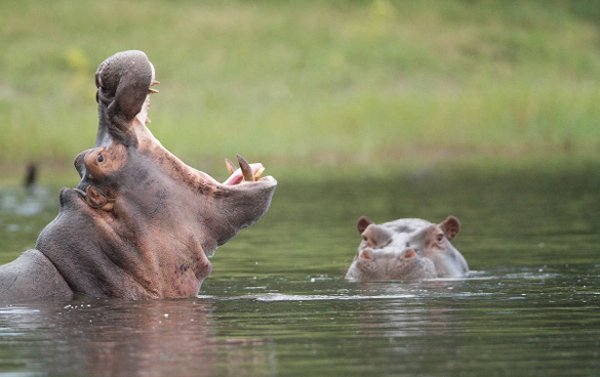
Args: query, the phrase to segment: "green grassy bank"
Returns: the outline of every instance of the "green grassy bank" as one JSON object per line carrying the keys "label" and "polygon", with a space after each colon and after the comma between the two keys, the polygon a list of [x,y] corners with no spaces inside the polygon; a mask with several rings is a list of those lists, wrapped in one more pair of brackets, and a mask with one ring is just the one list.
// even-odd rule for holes
{"label": "green grassy bank", "polygon": [[147,1],[138,3],[117,1],[18,1],[0,1],[0,168],[4,172],[33,160],[43,165],[68,169],[75,154],[94,145],[96,122],[93,75],[98,63],[116,51],[135,48],[145,50],[155,65],[161,93],[153,98],[150,127],[164,145],[194,165],[209,170],[238,151],[250,160],[261,160],[276,170],[290,165],[349,166],[388,165],[401,161],[408,164],[472,158],[570,156],[596,157],[600,150],[600,2],[594,1],[301,1]]}

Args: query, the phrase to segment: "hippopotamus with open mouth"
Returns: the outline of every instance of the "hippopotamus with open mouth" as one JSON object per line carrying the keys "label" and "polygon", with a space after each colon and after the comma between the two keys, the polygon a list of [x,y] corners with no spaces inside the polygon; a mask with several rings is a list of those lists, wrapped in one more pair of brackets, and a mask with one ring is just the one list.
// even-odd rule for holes
{"label": "hippopotamus with open mouth", "polygon": [[346,274],[346,279],[352,281],[382,281],[386,280],[415,281],[436,278],[452,278],[465,276],[469,269],[466,261],[462,255],[450,242],[458,233],[460,229],[460,223],[456,217],[450,216],[437,225],[423,219],[401,219],[381,224],[376,224],[367,217],[361,216],[357,223],[357,229],[363,238],[358,247],[358,252]]}
{"label": "hippopotamus with open mouth", "polygon": [[258,163],[251,165],[238,155],[239,169],[227,160],[230,177],[221,183],[205,173],[191,168],[162,146],[146,126],[151,93],[157,93],[154,67],[142,51],[127,51],[118,53],[101,63],[96,73],[99,126],[95,148],[81,152],[75,159],[75,166],[82,180],[75,188],[65,188],[60,191],[60,209],[57,217],[40,233],[35,250],[28,250],[15,260],[0,267],[0,300],[29,299],[48,296],[70,297],[75,293],[104,297],[115,297],[132,299],[188,297],[196,295],[203,281],[211,271],[209,257],[216,248],[231,239],[239,230],[256,222],[268,210],[277,182],[271,176],[261,177],[265,167]]}

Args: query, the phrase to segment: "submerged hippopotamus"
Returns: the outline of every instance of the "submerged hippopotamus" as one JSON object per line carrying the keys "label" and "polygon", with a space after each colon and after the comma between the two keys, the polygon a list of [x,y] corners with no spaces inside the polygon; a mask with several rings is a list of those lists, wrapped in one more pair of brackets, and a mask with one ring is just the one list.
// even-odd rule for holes
{"label": "submerged hippopotamus", "polygon": [[456,217],[450,216],[437,225],[421,219],[401,219],[381,224],[376,224],[368,218],[363,216],[357,221],[357,230],[362,235],[362,240],[358,248],[358,252],[346,274],[346,279],[352,281],[376,281],[387,280],[416,281],[424,279],[462,277],[468,272],[467,262],[461,254],[450,242],[456,236],[460,229],[460,223]]}
{"label": "submerged hippopotamus", "polygon": [[211,271],[211,265],[207,257],[239,231],[257,221],[268,210],[277,182],[273,177],[260,177],[264,169],[261,164],[249,164],[239,156],[240,169],[236,169],[230,161],[226,164],[232,175],[222,183],[205,173],[191,168],[162,146],[146,126],[148,122],[149,94],[157,92],[152,86],[156,85],[154,67],[142,51],[126,51],[114,55],[99,65],[96,76],[99,123],[96,147],[82,152],[75,159],[75,167],[82,179],[76,188],[65,188],[60,191],[60,209],[56,218],[42,230],[34,250],[28,250],[14,261],[0,267],[0,300],[30,299],[47,296],[69,297],[74,293],[103,297],[116,297],[132,299],[186,297],[196,295],[203,281]]}

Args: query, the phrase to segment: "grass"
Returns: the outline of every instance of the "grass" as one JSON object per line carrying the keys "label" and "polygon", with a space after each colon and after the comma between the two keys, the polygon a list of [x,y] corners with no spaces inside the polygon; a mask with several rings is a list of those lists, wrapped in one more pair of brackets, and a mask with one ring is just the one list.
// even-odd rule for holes
{"label": "grass", "polygon": [[291,166],[353,167],[410,165],[469,158],[572,156],[595,157],[600,151],[600,85],[600,2],[592,1],[385,1],[184,1],[147,1],[142,4],[119,1],[52,1],[0,1],[0,151],[0,168],[9,175],[12,166],[20,166],[31,160],[52,167],[68,167],[76,153],[93,145],[97,122],[93,78],[97,65],[114,52],[132,48],[145,50],[156,67],[161,93],[153,99],[151,128],[163,144],[192,164],[208,171],[238,151],[250,160],[262,160],[276,172]]}

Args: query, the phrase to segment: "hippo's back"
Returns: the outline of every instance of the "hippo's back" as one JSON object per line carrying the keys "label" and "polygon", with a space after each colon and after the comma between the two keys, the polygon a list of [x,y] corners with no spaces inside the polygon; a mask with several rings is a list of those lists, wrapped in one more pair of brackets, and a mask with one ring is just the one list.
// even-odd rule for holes
{"label": "hippo's back", "polygon": [[52,296],[68,298],[72,297],[72,291],[63,278],[51,262],[39,250],[27,250],[16,259],[10,263],[0,266],[0,301],[9,301],[26,300]]}

